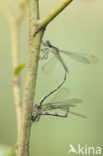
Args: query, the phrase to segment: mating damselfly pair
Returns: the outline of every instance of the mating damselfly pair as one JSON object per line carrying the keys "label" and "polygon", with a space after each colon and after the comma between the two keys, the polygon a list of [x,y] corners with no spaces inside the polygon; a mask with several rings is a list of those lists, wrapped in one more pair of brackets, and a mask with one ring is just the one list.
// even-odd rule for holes
{"label": "mating damselfly pair", "polygon": [[[75,60],[85,64],[96,63],[97,62],[97,58],[94,55],[90,55],[90,54],[84,54],[84,53],[68,52],[68,51],[61,50],[60,49],[52,45],[48,39],[45,43],[44,42],[41,43],[43,44],[44,48],[41,49],[41,52],[44,55],[39,58],[43,60],[47,59],[50,52],[53,53],[54,55],[50,60],[47,60],[50,62],[46,63],[42,68],[44,72],[49,72],[54,69],[53,67],[55,66],[55,63],[57,62],[56,59],[60,61],[60,63],[61,63],[65,71],[64,79],[62,81],[59,85],[58,87],[56,87],[55,89],[50,92],[40,100],[39,104],[34,105],[34,107],[33,107],[32,121],[38,121],[40,119],[41,115],[51,115],[51,116],[58,116],[58,117],[67,117],[68,113],[71,113],[78,116],[77,116],[86,117],[82,115],[70,111],[70,107],[73,107],[76,106],[77,103],[80,103],[81,101],[80,99],[74,98],[72,99],[65,100],[63,101],[63,97],[61,96],[63,94],[64,95],[63,91],[65,92],[64,90],[66,89],[62,89],[62,94],[60,95],[61,92],[61,89],[60,89],[66,80],[66,75],[67,75],[68,69],[67,69],[67,66],[65,65],[63,58],[61,57],[61,54],[64,54],[76,60]],[[60,90],[60,91],[58,95],[60,95],[60,96],[58,96],[59,97],[58,100],[60,100],[60,97],[62,97],[61,101],[58,101],[54,98],[54,100],[52,100],[51,102],[48,102],[48,103],[44,103],[45,99],[46,99],[55,92],[57,91]],[[54,110],[60,109],[59,110],[63,110],[65,112],[64,114],[56,113],[56,112],[50,112]],[[25,65],[25,64],[23,64],[17,68],[17,73],[19,73]]]}
{"label": "mating damselfly pair", "polygon": [[[70,111],[70,107],[75,107],[77,103],[81,103],[82,102],[81,100],[76,98],[65,100],[63,102],[63,95],[66,94],[66,89],[61,87],[65,81],[66,79],[66,75],[68,71],[68,70],[64,62],[62,57],[61,57],[60,53],[62,53],[82,63],[86,64],[95,63],[97,62],[97,58],[93,55],[79,53],[73,52],[69,52],[61,50],[58,48],[52,45],[48,39],[45,43],[43,42],[42,41],[44,48],[40,50],[43,54],[43,56],[39,58],[44,60],[48,58],[49,52],[51,52],[55,55],[49,60],[49,62],[45,64],[42,68],[44,72],[49,72],[54,69],[53,68],[55,64],[54,61],[56,61],[56,59],[58,59],[62,65],[65,71],[65,75],[63,80],[59,86],[55,89],[49,93],[44,97],[42,99],[39,104],[34,105],[33,109],[32,120],[33,121],[38,121],[42,115],[46,115],[62,117],[67,117],[69,112],[70,113],[84,118],[85,118],[85,116],[77,113],[73,112]],[[43,103],[47,97],[54,93],[54,92],[58,90],[59,90],[58,92],[52,101],[47,103]],[[61,110],[65,112],[62,114],[55,112],[51,112],[58,109],[59,110]],[[61,102],[60,100],[61,97]]]}

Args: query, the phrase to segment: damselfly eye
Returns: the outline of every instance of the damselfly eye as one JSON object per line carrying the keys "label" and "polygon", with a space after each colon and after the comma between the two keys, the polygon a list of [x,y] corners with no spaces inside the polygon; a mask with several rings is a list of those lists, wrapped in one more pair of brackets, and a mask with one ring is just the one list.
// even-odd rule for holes
{"label": "damselfly eye", "polygon": [[51,45],[49,40],[48,40],[44,43],[46,43],[46,46],[50,47]]}
{"label": "damselfly eye", "polygon": [[41,109],[40,105],[36,104],[35,106],[34,104],[34,108],[39,109]]}
{"label": "damselfly eye", "polygon": [[36,104],[35,103],[34,108],[37,108],[39,106]]}

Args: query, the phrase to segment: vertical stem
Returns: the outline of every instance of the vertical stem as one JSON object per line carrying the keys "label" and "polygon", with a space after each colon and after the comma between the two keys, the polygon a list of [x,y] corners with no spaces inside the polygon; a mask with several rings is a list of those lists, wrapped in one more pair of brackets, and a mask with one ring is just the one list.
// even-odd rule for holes
{"label": "vertical stem", "polygon": [[[19,51],[18,46],[18,24],[16,19],[14,15],[13,15],[4,1],[5,0],[0,0],[0,9],[3,14],[7,20],[11,30],[11,41],[12,49],[11,47],[12,51],[12,61],[13,69],[15,69],[19,64],[19,59],[18,55]],[[21,104],[20,99],[21,101],[20,96],[20,80],[19,76],[14,76],[13,79],[13,85],[14,85],[13,87],[14,97],[16,108],[17,125],[17,144],[18,142],[19,137],[20,139],[19,135],[20,137],[20,132],[21,116],[21,106],[22,108]]]}
{"label": "vertical stem", "polygon": [[[18,140],[20,136],[20,130],[21,118],[22,108],[20,96],[20,79],[19,75],[15,76],[13,78],[13,86],[14,84],[13,88],[15,103],[16,107],[16,111],[17,125],[17,143],[18,145]],[[19,61],[18,57],[19,59],[18,52],[19,54],[18,43],[18,23],[17,25],[16,20],[13,20],[10,26],[11,28],[11,37],[12,53],[12,59],[13,69],[14,69],[19,65]]]}
{"label": "vertical stem", "polygon": [[32,110],[34,98],[35,89],[36,85],[37,72],[38,66],[39,55],[40,49],[40,44],[42,39],[43,33],[44,32],[40,32],[34,37],[33,38],[34,31],[34,27],[36,30],[36,26],[34,26],[35,21],[39,18],[38,0],[31,0],[30,5],[29,30],[29,45],[28,58],[26,68],[26,78],[24,86],[24,94],[22,110],[22,119],[21,123],[20,138],[18,146],[18,152],[17,156],[28,156],[29,154],[29,143],[31,127],[31,120]]}

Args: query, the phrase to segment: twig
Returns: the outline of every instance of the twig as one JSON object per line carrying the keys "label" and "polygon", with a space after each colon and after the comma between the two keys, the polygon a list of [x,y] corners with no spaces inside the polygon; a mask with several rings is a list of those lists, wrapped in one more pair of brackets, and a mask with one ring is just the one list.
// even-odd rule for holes
{"label": "twig", "polygon": [[[9,24],[11,31],[11,42],[12,48],[11,46],[12,52],[12,56],[13,72],[15,68],[19,65],[18,50],[18,24],[16,22],[15,18],[12,14],[8,7],[4,2],[5,1],[0,0],[0,10],[1,10],[3,14],[6,18]],[[21,114],[21,107],[20,92],[20,80],[19,76],[13,76],[13,82],[14,86],[13,84],[14,99],[16,107],[16,111],[17,125],[17,142],[18,144],[18,140],[20,135],[20,130]]]}
{"label": "twig", "polygon": [[48,25],[53,19],[67,7],[73,0],[64,0],[58,7],[51,12],[45,17],[44,18],[39,20],[38,23],[39,26],[43,27]]}
{"label": "twig", "polygon": [[[20,96],[20,76],[18,75],[13,77],[13,81],[14,87],[13,86],[14,97],[16,106],[16,110],[17,126],[17,132],[18,130],[17,137],[17,143],[18,145],[18,141],[20,137],[20,132],[21,122],[22,108]],[[11,37],[12,53],[12,58],[13,66],[13,70],[19,65],[19,61],[18,52],[19,54],[18,47],[18,26],[16,22],[16,20],[13,24],[12,22],[11,31]]]}

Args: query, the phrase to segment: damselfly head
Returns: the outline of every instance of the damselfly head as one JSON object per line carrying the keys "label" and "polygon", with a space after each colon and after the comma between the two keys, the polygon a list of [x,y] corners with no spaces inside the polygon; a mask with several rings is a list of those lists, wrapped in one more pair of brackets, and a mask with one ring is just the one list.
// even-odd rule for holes
{"label": "damselfly head", "polygon": [[46,46],[51,47],[51,44],[49,40],[48,39],[45,43]]}
{"label": "damselfly head", "polygon": [[34,109],[41,109],[40,105],[36,104],[34,105]]}

